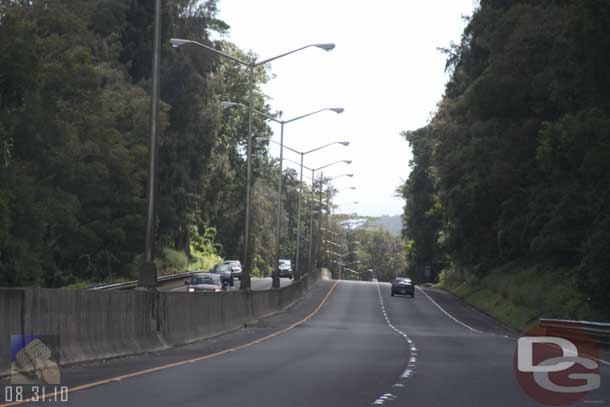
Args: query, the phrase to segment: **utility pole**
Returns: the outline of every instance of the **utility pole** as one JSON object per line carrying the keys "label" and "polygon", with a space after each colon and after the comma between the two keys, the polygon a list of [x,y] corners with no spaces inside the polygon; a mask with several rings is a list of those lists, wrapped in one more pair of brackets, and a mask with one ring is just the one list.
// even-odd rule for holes
{"label": "utility pole", "polygon": [[295,277],[296,280],[299,280],[301,276],[300,262],[301,228],[301,216],[303,196],[303,169],[304,153],[300,151],[300,181],[299,186],[300,192],[298,205],[297,226],[297,235],[296,254]]}
{"label": "utility pole", "polygon": [[314,212],[315,190],[315,171],[316,170],[312,169],[312,186],[310,200],[310,216],[309,239],[309,248],[308,269],[308,273],[312,271],[314,263],[313,262],[313,216]]}
{"label": "utility pole", "polygon": [[155,238],[154,234],[156,213],[157,185],[158,149],[158,123],[159,101],[159,77],[160,55],[161,0],[155,0],[154,35],[154,46],[152,68],[151,114],[150,119],[149,158],[147,190],[147,211],[145,241],[144,260],[140,270],[138,285],[140,289],[149,290],[155,290],[157,285],[157,274],[156,265],[154,259],[154,242]]}
{"label": "utility pole", "polygon": [[318,244],[316,245],[317,251],[316,255],[317,259],[317,268],[321,267],[321,258],[322,236],[322,206],[323,192],[324,174],[325,173],[321,172],[320,177],[319,201],[318,229]]}
{"label": "utility pole", "polygon": [[[329,219],[330,211],[330,194],[331,192],[330,187],[327,191],[326,200],[326,217],[325,228],[327,235],[330,230],[330,223]],[[325,260],[328,260],[328,256],[326,254],[325,249],[329,246],[325,244],[324,244],[321,252],[321,256],[325,257]],[[324,243],[324,240],[322,240],[322,243]]]}
{"label": "utility pole", "polygon": [[[283,154],[284,132],[284,128],[285,122],[283,121],[279,124],[281,125],[280,148],[279,173],[278,182],[278,199],[276,208],[277,214],[275,252],[274,265],[272,271],[272,288],[280,288],[279,263],[281,252],[280,254],[281,246],[280,242],[281,240],[281,230],[282,208],[282,196],[283,174]],[[298,272],[293,273],[298,275]]]}

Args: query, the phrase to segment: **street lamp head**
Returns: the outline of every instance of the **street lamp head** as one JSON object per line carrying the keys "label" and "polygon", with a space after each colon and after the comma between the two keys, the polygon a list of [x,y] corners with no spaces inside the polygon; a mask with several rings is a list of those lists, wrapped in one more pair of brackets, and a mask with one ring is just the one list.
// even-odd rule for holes
{"label": "street lamp head", "polygon": [[[344,160],[343,162],[347,164],[351,164],[352,162],[352,160]],[[348,176],[353,177],[353,174],[350,175],[349,173]]]}
{"label": "street lamp head", "polygon": [[171,40],[170,38],[170,42],[172,46],[172,47],[177,48],[187,44],[192,43],[192,41],[190,40],[174,38],[172,38]]}
{"label": "street lamp head", "polygon": [[322,43],[321,44],[317,44],[313,45],[315,46],[326,51],[330,51],[334,49],[337,46],[333,43]]}
{"label": "street lamp head", "polygon": [[[354,174],[346,174],[346,176],[350,177],[350,178],[354,177]],[[352,162],[350,160],[350,162],[348,164]]]}
{"label": "street lamp head", "polygon": [[340,114],[344,112],[344,108],[338,107],[340,108],[330,108],[330,110],[338,114]]}
{"label": "street lamp head", "polygon": [[353,186],[351,187],[349,187],[349,189],[354,190],[357,188]]}
{"label": "street lamp head", "polygon": [[338,144],[340,144],[344,146],[349,146],[350,142],[345,141],[343,142],[338,142]]}

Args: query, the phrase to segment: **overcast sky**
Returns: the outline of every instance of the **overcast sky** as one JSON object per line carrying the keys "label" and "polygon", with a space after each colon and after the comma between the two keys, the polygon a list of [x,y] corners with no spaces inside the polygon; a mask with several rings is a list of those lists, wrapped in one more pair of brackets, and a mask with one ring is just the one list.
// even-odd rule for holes
{"label": "overcast sky", "polygon": [[[400,135],[400,131],[418,129],[426,124],[442,95],[448,76],[444,73],[445,57],[436,50],[458,40],[465,25],[462,16],[472,15],[474,0],[379,0],[375,1],[347,0],[219,0],[220,17],[232,27],[227,39],[246,50],[251,49],[264,59],[310,43],[333,42],[338,46],[331,53],[311,48],[272,62],[272,72],[276,77],[265,88],[274,110],[282,110],[284,120],[326,107],[345,107],[345,112],[339,115],[325,112],[285,126],[285,144],[301,151],[317,147],[332,141],[351,141],[350,147],[335,146],[306,157],[306,166],[319,167],[336,160],[351,159],[354,164],[334,166],[324,173],[332,176],[353,172],[354,178],[342,177],[334,182],[339,189],[354,186],[358,189],[342,191],[334,201],[341,206],[337,211],[376,216],[384,214],[393,215],[401,213],[404,202],[395,196],[395,190],[408,176],[411,153],[407,143]],[[279,141],[279,128],[274,128],[275,140]],[[287,158],[299,159],[285,150]],[[278,155],[278,149],[272,149],[272,154]]]}

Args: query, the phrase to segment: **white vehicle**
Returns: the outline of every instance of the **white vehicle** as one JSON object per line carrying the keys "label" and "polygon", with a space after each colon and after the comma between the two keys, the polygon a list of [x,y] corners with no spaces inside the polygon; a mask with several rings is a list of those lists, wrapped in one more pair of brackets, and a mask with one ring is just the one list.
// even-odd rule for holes
{"label": "white vehicle", "polygon": [[232,271],[232,276],[241,280],[242,270],[242,266],[239,260],[228,260],[223,263],[230,266]]}
{"label": "white vehicle", "polygon": [[290,279],[294,278],[293,277],[293,273],[291,264],[291,260],[284,259],[280,259],[279,262],[278,267],[279,273],[279,277],[287,277]]}

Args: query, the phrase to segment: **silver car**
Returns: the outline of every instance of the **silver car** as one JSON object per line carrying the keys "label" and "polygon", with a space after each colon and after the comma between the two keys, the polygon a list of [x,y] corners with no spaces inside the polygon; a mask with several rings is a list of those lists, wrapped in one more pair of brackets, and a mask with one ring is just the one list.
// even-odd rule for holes
{"label": "silver car", "polygon": [[239,260],[228,260],[223,264],[226,264],[230,266],[232,271],[232,276],[241,280],[242,272],[242,266]]}

